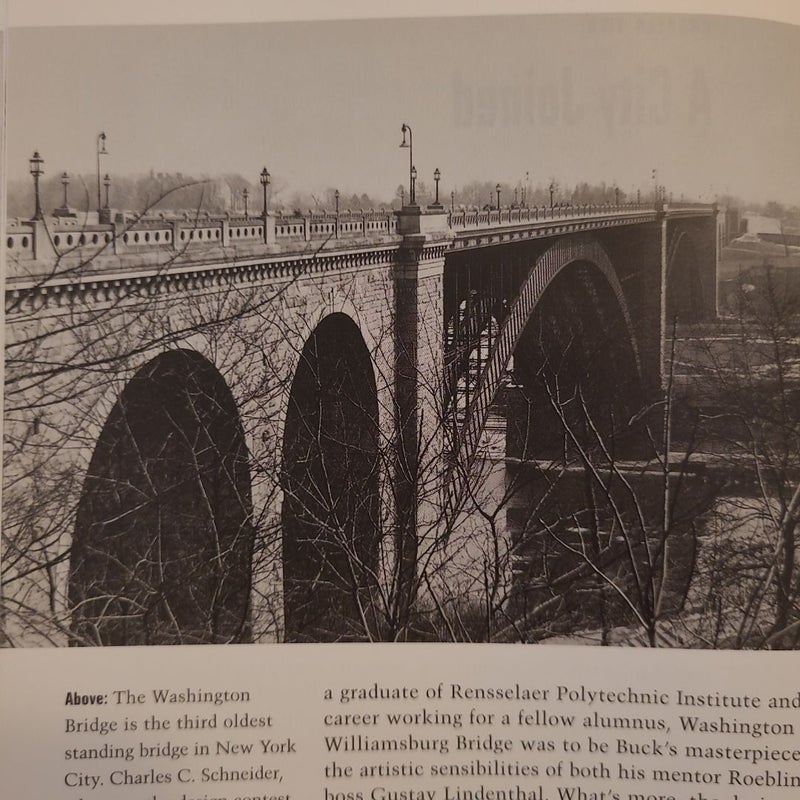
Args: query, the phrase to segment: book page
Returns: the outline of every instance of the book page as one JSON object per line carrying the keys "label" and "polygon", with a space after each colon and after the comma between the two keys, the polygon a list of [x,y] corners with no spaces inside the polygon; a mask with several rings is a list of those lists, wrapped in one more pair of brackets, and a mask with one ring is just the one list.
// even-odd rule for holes
{"label": "book page", "polygon": [[3,254],[5,317],[0,747],[4,791],[18,798],[189,800],[321,797],[325,800],[737,800],[794,798],[800,785],[796,667],[800,632],[798,564],[800,296],[799,20],[794,8],[709,2],[703,15],[687,4],[505,4],[458,9],[413,3],[383,11],[362,3],[266,8],[247,3],[120,7],[11,2],[4,31]]}

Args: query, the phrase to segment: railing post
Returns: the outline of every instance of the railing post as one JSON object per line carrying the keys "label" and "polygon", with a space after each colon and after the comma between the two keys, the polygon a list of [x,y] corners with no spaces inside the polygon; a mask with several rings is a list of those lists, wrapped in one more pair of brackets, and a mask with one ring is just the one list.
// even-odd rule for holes
{"label": "railing post", "polygon": [[[178,250],[181,248],[182,244],[180,240],[181,224],[179,220],[172,220],[172,234],[171,236],[174,249]],[[122,231],[118,233],[115,232],[115,240],[120,238]],[[115,228],[116,230],[116,223]]]}
{"label": "railing post", "polygon": [[43,218],[40,218],[31,220],[31,251],[35,260],[46,258],[56,260],[57,256],[51,237],[47,229],[46,222]]}

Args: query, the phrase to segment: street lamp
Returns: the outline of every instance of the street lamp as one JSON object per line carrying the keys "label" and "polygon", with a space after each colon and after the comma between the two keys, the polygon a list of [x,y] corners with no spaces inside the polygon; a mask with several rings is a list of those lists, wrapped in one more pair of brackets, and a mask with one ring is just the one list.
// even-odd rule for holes
{"label": "street lamp", "polygon": [[43,219],[43,215],[41,207],[39,189],[39,177],[44,174],[42,167],[44,162],[38,151],[35,151],[29,162],[30,164],[30,173],[33,177],[35,194],[35,212],[33,217],[34,221]]}
{"label": "street lamp", "polygon": [[334,194],[335,204],[335,212],[338,217],[339,214],[339,209],[340,193],[338,189],[336,189]]}
{"label": "street lamp", "polygon": [[410,172],[411,185],[410,188],[410,204],[413,205],[416,203],[415,196],[415,185],[417,177],[417,172],[416,167],[412,165]]}
{"label": "street lamp", "polygon": [[439,183],[441,176],[440,170],[437,167],[434,172],[435,190],[435,205],[438,206],[440,205],[439,200]]}
{"label": "street lamp", "polygon": [[615,203],[616,207],[619,207],[619,187],[615,185],[614,187],[615,199]]}
{"label": "street lamp", "polygon": [[266,167],[263,168],[260,174],[260,181],[263,192],[263,217],[264,239],[265,244],[268,240],[267,235],[268,205],[267,200],[267,188],[271,182],[271,176]]}
{"label": "street lamp", "polygon": [[455,192],[451,190],[451,196],[450,194],[451,200],[451,212],[454,212],[454,210]]}
{"label": "street lamp", "polygon": [[67,191],[69,183],[69,177],[67,172],[63,172],[61,177],[61,181],[63,188],[63,201],[62,208],[66,210],[68,209],[68,200]]}
{"label": "street lamp", "polygon": [[498,212],[500,209],[500,199],[501,187],[499,183],[497,183],[495,189],[496,194],[497,198],[497,206]]}
{"label": "street lamp", "polygon": [[554,206],[554,201],[555,183],[551,182],[549,186],[550,202],[550,204],[551,210]]}
{"label": "street lamp", "polygon": [[101,180],[100,159],[101,155],[108,155],[108,151],[106,149],[106,135],[104,131],[97,135],[97,145],[96,149],[97,157],[97,202],[98,212],[101,208]]}
{"label": "street lamp", "polygon": [[107,173],[104,177],[103,182],[105,189],[105,204],[104,208],[107,209],[109,208],[109,193],[111,181],[109,174]]}
{"label": "street lamp", "polygon": [[[409,205],[416,205],[414,184],[415,176],[415,170],[413,164],[413,136],[411,127],[403,122],[401,129],[403,137],[400,147],[409,149],[409,174],[410,178],[409,187]],[[406,133],[408,133],[408,143],[406,140]]]}
{"label": "street lamp", "polygon": [[246,219],[248,216],[248,208],[249,190],[245,187],[243,190],[244,210],[244,215]]}

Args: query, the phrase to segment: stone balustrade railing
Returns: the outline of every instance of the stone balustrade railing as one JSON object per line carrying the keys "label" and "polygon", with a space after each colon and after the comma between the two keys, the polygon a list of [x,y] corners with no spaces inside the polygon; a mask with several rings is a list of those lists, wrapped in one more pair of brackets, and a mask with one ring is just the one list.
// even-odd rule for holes
{"label": "stone balustrade railing", "polygon": [[436,227],[457,232],[475,229],[522,225],[589,217],[615,217],[647,212],[706,209],[710,212],[713,207],[697,204],[683,204],[669,207],[665,204],[606,203],[494,208],[490,209],[429,207],[425,209],[407,207],[400,211],[319,211],[288,215],[278,212],[263,216],[193,214],[140,216],[127,212],[105,212],[98,218],[97,213],[51,217],[40,220],[9,220],[5,243],[10,278],[20,273],[13,265],[23,266],[25,262],[77,262],[85,264],[98,255],[131,256],[162,255],[166,253],[202,253],[197,248],[236,247],[237,251],[262,252],[264,244],[279,252],[302,251],[311,243],[316,247],[355,240],[376,241],[391,239],[403,233],[403,226],[398,226],[398,219],[406,213],[437,220]]}
{"label": "stone balustrade railing", "polygon": [[614,214],[627,214],[655,210],[654,204],[634,203],[592,203],[593,204],[559,204],[552,206],[533,206],[484,209],[450,209],[449,214],[449,227],[455,230],[474,228],[524,224],[561,219],[572,219],[580,217],[599,216]]}
{"label": "stone balustrade railing", "polygon": [[368,239],[396,235],[397,217],[394,211],[345,211],[340,213],[314,212],[299,216],[270,213],[266,221],[263,216],[188,214],[177,216],[139,216],[123,212],[115,213],[113,220],[98,221],[97,213],[72,217],[47,217],[42,220],[10,220],[7,227],[5,245],[9,262],[78,257],[85,260],[97,253],[120,255],[169,250],[176,251],[202,246],[259,245],[278,245],[344,239]]}

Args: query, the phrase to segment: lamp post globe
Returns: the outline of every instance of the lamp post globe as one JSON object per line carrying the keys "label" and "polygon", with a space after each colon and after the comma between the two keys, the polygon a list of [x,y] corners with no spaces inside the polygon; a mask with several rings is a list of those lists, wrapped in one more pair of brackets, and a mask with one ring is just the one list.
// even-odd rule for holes
{"label": "lamp post globe", "polygon": [[[415,178],[415,169],[413,165],[413,133],[411,128],[407,123],[403,123],[401,127],[401,131],[403,138],[399,148],[407,148],[409,151],[409,205],[415,205],[415,188],[414,184]],[[408,134],[408,140],[406,140],[406,134]]]}
{"label": "lamp post globe", "polygon": [[40,199],[39,184],[39,179],[44,173],[42,166],[44,162],[38,151],[35,151],[29,162],[29,169],[34,181],[35,203],[35,211],[32,219],[39,220],[43,219],[43,216]]}
{"label": "lamp post globe", "polygon": [[268,243],[268,202],[267,189],[271,182],[271,176],[266,167],[263,167],[259,177],[263,193],[263,222],[264,242]]}
{"label": "lamp post globe", "polygon": [[97,205],[98,213],[101,209],[101,179],[100,160],[101,156],[108,155],[106,144],[107,137],[105,132],[100,132],[97,137],[97,145],[96,149],[97,163]]}
{"label": "lamp post globe", "polygon": [[69,177],[66,171],[62,173],[61,180],[62,185],[63,189],[63,202],[62,206],[64,210],[68,209],[68,196],[67,192],[69,183]]}

